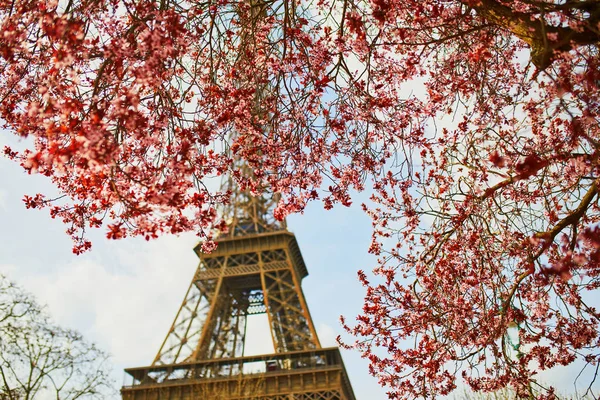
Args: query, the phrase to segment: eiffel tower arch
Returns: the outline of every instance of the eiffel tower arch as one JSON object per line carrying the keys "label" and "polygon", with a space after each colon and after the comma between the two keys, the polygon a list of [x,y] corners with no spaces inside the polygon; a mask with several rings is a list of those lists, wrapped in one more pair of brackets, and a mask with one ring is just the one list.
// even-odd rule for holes
{"label": "eiffel tower arch", "polygon": [[[338,347],[322,348],[309,312],[300,281],[309,275],[294,234],[288,231],[284,221],[278,221],[271,217],[276,200],[267,196],[258,197],[235,190],[231,204],[222,212],[229,217],[229,232],[218,239],[218,247],[212,254],[203,254],[198,246],[194,249],[201,261],[173,323],[151,366],[125,369],[131,380],[121,391],[123,400],[253,399],[270,400],[356,400],[339,351]],[[268,318],[271,337],[263,340],[272,340],[275,353],[244,357],[248,316],[265,313]]]}

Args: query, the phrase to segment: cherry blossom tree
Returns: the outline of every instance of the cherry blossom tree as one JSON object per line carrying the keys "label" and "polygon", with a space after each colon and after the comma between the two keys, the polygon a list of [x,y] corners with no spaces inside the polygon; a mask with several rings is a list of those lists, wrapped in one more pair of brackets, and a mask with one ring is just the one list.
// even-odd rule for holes
{"label": "cherry blossom tree", "polygon": [[308,200],[321,199],[327,209],[338,203],[350,205],[352,192],[370,187],[374,196],[363,207],[373,220],[372,253],[380,257],[373,276],[359,275],[366,288],[365,307],[356,322],[345,325],[357,338],[355,345],[371,362],[371,372],[390,388],[389,398],[427,398],[450,393],[461,380],[475,391],[494,391],[510,385],[520,397],[554,397],[553,389],[538,382],[537,371],[578,362],[598,369],[599,315],[591,300],[600,285],[599,137],[599,71],[600,3],[594,0],[337,0],[297,1],[69,0],[61,1],[5,0],[0,2],[0,114],[7,129],[34,143],[24,150],[5,148],[4,153],[28,170],[48,176],[62,194],[56,199],[39,194],[25,197],[27,207],[48,207],[52,216],[66,222],[77,253],[90,249],[84,230],[104,226],[110,239],[138,235],[151,239],[162,233],[194,231],[204,238],[210,251],[212,228],[226,229],[215,210],[231,193],[211,187],[211,179],[228,173],[253,194],[271,190],[282,196],[274,215],[279,219],[304,208]]}
{"label": "cherry blossom tree", "polygon": [[25,400],[41,398],[51,398],[68,400],[83,399],[103,399],[111,392],[107,356],[94,345],[85,341],[79,333],[59,327],[51,321],[46,313],[31,296],[10,281],[4,276],[0,274],[0,400]]}

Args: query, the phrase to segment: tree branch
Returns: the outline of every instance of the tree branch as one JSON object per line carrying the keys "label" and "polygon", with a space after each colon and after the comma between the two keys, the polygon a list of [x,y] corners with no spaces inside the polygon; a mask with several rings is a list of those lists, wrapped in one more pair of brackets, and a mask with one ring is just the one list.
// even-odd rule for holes
{"label": "tree branch", "polygon": [[[529,13],[515,12],[509,7],[501,4],[495,0],[481,0],[476,5],[469,4],[481,16],[490,22],[511,32],[529,45],[531,52],[531,61],[541,70],[547,68],[553,61],[556,51],[567,51],[575,47],[592,44],[600,42],[600,32],[592,25],[600,19],[600,3],[591,4],[585,9],[589,14],[588,23],[582,26],[580,30],[576,30],[562,26],[557,27],[549,25],[541,17],[533,18]],[[557,34],[558,41],[549,41],[548,34]]]}

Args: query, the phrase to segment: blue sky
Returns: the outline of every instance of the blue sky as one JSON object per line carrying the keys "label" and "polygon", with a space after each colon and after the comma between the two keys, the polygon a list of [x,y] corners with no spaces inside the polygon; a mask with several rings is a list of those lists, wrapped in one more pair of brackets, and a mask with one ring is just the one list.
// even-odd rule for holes
{"label": "blue sky", "polygon": [[[193,248],[197,241],[195,235],[167,236],[148,242],[139,239],[105,240],[103,231],[92,232],[93,250],[81,256],[71,254],[72,244],[61,222],[51,219],[46,211],[26,210],[21,199],[24,194],[52,193],[53,188],[43,176],[27,174],[15,163],[0,157],[0,271],[37,297],[40,302],[46,304],[55,321],[66,327],[77,329],[112,355],[117,387],[123,384],[123,368],[149,365],[168,331],[198,264]],[[361,309],[364,290],[356,278],[357,269],[370,270],[376,261],[367,252],[370,240],[370,222],[358,206],[324,211],[319,203],[308,207],[304,215],[295,215],[288,219],[288,228],[296,234],[309,274],[303,281],[303,289],[323,347],[336,345],[335,336],[343,333],[339,323],[341,313],[352,321]],[[355,352],[344,351],[343,356],[357,399],[384,400],[385,392],[368,373],[368,363]],[[254,354],[270,351],[272,344],[263,340],[267,328],[265,319],[255,318],[250,325],[248,352]],[[5,145],[7,132],[3,132],[4,137],[0,137],[0,148]]]}

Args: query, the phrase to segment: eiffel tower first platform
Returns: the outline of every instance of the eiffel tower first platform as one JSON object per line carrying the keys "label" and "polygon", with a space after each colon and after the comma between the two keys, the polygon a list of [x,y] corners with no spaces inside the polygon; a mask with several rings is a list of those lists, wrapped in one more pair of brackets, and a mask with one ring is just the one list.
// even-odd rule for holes
{"label": "eiffel tower first platform", "polygon": [[[194,249],[201,261],[173,324],[151,366],[126,369],[129,379],[121,391],[123,400],[189,400],[193,399],[280,400],[356,400],[339,351],[337,347],[321,348],[301,287],[301,281],[308,273],[294,234],[287,230],[285,223],[274,219],[271,213],[277,201],[266,196],[258,197],[235,190],[231,203],[223,212],[230,220],[228,233],[219,238],[217,250],[210,254],[203,254],[198,246]],[[255,356],[245,356],[247,316],[267,313],[271,335],[262,340],[272,340],[275,353]]]}

